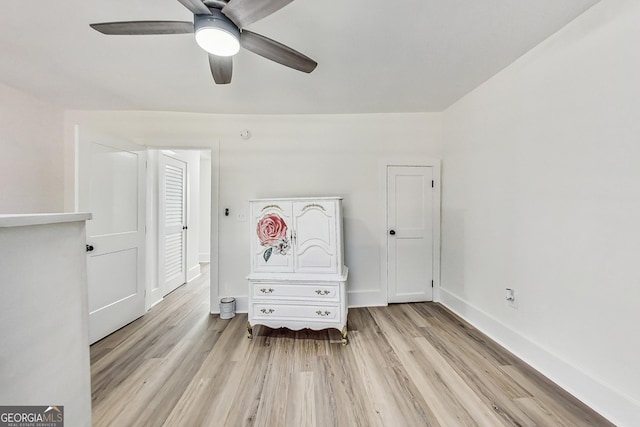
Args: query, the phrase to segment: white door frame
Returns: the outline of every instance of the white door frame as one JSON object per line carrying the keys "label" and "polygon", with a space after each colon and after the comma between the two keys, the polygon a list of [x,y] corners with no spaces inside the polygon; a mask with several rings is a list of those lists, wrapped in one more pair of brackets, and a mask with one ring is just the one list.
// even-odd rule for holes
{"label": "white door frame", "polygon": [[379,162],[379,216],[380,220],[379,229],[379,236],[381,244],[380,257],[380,285],[384,298],[385,304],[388,304],[388,277],[387,258],[388,248],[387,243],[388,239],[387,218],[388,213],[387,206],[388,195],[387,180],[387,170],[389,166],[419,166],[432,167],[434,183],[433,198],[433,276],[434,283],[433,292],[433,301],[440,301],[439,291],[440,285],[440,262],[441,192],[441,160],[434,158],[408,157],[406,158],[392,158],[384,159]]}
{"label": "white door frame", "polygon": [[[210,313],[215,314],[220,313],[219,304],[219,199],[220,190],[219,186],[220,178],[220,143],[217,139],[201,145],[184,145],[186,146],[164,144],[160,145],[151,145],[147,147],[156,151],[159,157],[161,150],[211,150],[211,199],[210,224]],[[159,255],[157,252],[159,245],[156,240],[149,245],[155,245],[156,251],[153,255],[156,261],[150,261],[151,269],[156,272],[153,274],[159,278],[159,263],[157,262]],[[158,217],[148,221],[150,225],[158,229]],[[151,173],[156,183],[158,182],[158,173],[154,169]],[[150,206],[157,205],[158,201],[155,199],[149,199]],[[154,303],[159,302],[163,297],[154,299]],[[148,310],[153,304],[153,303],[147,305]],[[152,286],[148,285],[148,289]]]}
{"label": "white door frame", "polygon": [[220,191],[219,187],[220,175],[220,142],[217,140],[212,142],[209,147],[211,150],[211,191],[210,232],[211,236],[210,249],[210,313],[220,313],[219,296],[219,212],[219,195]]}

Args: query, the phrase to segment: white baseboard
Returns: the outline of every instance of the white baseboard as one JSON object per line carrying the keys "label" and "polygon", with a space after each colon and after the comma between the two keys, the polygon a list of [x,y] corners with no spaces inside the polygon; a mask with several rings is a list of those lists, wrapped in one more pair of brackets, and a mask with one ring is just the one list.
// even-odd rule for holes
{"label": "white baseboard", "polygon": [[187,274],[187,283],[190,282],[195,279],[201,275],[201,269],[200,264],[196,264],[196,265],[188,269]]}
{"label": "white baseboard", "polygon": [[349,308],[383,306],[387,306],[386,296],[381,291],[377,290],[368,290],[366,291],[348,291],[347,299]]}
{"label": "white baseboard", "polygon": [[202,263],[210,263],[210,259],[211,259],[210,253],[199,253],[199,262]]}
{"label": "white baseboard", "polygon": [[612,387],[602,383],[534,342],[521,335],[503,323],[445,289],[441,288],[439,302],[528,364],[603,416],[618,426],[636,426],[640,417],[640,404]]}
{"label": "white baseboard", "polygon": [[163,301],[162,289],[160,288],[156,288],[147,293],[147,298],[145,302],[145,310],[148,311],[154,306],[160,302]]}

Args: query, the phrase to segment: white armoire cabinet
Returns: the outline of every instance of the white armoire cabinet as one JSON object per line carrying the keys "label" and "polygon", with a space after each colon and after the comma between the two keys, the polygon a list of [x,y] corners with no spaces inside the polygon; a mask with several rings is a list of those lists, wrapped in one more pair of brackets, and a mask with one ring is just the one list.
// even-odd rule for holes
{"label": "white armoire cabinet", "polygon": [[307,328],[316,330],[334,328],[341,332],[343,345],[347,343],[347,297],[346,286],[348,270],[343,261],[342,215],[341,198],[337,197],[316,198],[263,199],[250,201],[251,229],[251,272],[248,277],[249,285],[249,297],[248,330],[250,339],[254,325],[263,325],[273,328],[284,327],[295,330]]}

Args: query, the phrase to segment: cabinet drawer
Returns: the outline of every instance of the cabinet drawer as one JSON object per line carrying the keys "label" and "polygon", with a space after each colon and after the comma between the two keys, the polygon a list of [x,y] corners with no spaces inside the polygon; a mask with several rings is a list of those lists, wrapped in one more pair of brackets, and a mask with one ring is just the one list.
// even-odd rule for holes
{"label": "cabinet drawer", "polygon": [[252,297],[258,299],[301,299],[310,300],[339,301],[339,287],[338,283],[296,284],[268,283],[263,282],[261,283],[252,283]]}
{"label": "cabinet drawer", "polygon": [[340,310],[338,305],[333,305],[319,304],[313,305],[291,304],[280,304],[256,303],[251,307],[253,319],[266,319],[299,320],[323,322],[331,321],[340,322]]}

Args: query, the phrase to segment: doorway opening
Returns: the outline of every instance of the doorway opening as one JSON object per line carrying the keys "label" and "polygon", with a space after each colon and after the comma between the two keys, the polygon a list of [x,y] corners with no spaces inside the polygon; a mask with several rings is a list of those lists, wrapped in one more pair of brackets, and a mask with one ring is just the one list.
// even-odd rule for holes
{"label": "doorway opening", "polygon": [[152,211],[148,218],[148,227],[156,231],[150,233],[148,241],[153,255],[150,261],[149,269],[155,277],[151,277],[148,307],[152,306],[178,287],[199,277],[202,271],[201,264],[211,263],[211,204],[212,197],[211,186],[212,155],[210,149],[149,149],[149,169],[151,193],[157,199],[148,201]]}

